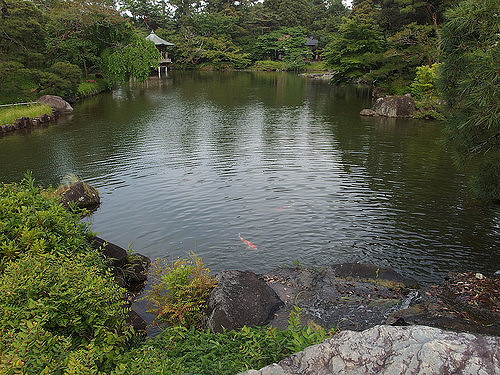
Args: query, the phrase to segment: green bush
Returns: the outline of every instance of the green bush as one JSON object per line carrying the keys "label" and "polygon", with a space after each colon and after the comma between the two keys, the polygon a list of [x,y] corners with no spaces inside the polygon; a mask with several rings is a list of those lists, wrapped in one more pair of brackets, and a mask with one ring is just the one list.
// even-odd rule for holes
{"label": "green bush", "polygon": [[81,79],[82,73],[80,68],[76,65],[72,64],[68,62],[57,62],[51,66],[50,71],[55,74],[59,77],[64,81],[64,87],[57,87],[57,95],[64,97],[71,97],[75,95],[77,91],[78,85]]}
{"label": "green bush", "polygon": [[255,62],[252,68],[253,70],[270,71],[285,71],[286,69],[286,65],[287,65],[285,61],[261,60],[263,61],[255,61]]}
{"label": "green bush", "polygon": [[431,118],[444,120],[444,116],[441,103],[439,99],[440,95],[436,86],[438,77],[440,63],[436,63],[430,66],[426,65],[416,68],[416,77],[410,86],[411,92],[415,99],[416,108],[418,109],[414,116],[416,118]]}
{"label": "green bush", "polygon": [[293,353],[302,350],[306,347],[322,342],[326,336],[326,332],[320,328],[315,329],[304,326],[299,323],[300,309],[296,308],[290,316],[290,326],[285,330],[279,330],[273,327],[263,328],[253,328],[247,327],[237,330],[214,334],[178,326],[166,328],[160,335],[153,339],[148,340],[141,346],[123,355],[118,361],[115,374],[207,374],[220,375],[224,374],[233,375],[249,369],[257,369],[279,361]]}
{"label": "green bush", "polygon": [[145,297],[149,304],[149,312],[156,314],[158,322],[173,325],[180,325],[186,327],[193,327],[200,328],[201,322],[207,299],[211,289],[215,286],[215,278],[209,274],[209,269],[205,267],[201,259],[193,254],[191,254],[190,259],[185,259],[179,260],[170,265],[165,260],[160,259],[153,263],[151,273],[151,288],[147,293]]}
{"label": "green bush", "polygon": [[32,72],[24,67],[24,65],[18,62],[10,61],[0,62],[0,80],[1,84],[0,97],[0,104],[6,104],[30,101],[36,99],[38,95],[34,92],[37,86],[36,80]]}
{"label": "green bush", "polygon": [[44,316],[43,328],[55,333],[71,337],[74,342],[79,344],[94,336],[99,328],[119,329],[125,318],[125,302],[123,298],[123,291],[99,265],[99,254],[93,253],[76,255],[71,259],[51,254],[29,254],[14,262],[8,267],[0,278],[0,327],[10,327],[14,328],[22,321]]}
{"label": "green bush", "polygon": [[58,199],[52,197],[35,185],[34,181],[29,174],[18,184],[0,184],[0,271],[4,269],[9,260],[14,260],[24,253],[50,253],[65,256],[71,256],[89,251],[90,247],[87,238],[90,233],[86,224],[79,220],[79,216],[66,211],[60,204]]}

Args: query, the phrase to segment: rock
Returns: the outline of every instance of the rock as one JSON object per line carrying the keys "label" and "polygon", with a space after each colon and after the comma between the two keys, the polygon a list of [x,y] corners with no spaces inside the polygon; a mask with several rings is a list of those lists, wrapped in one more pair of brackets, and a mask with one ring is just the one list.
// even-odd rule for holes
{"label": "rock", "polygon": [[132,308],[128,313],[126,319],[126,323],[134,328],[135,333],[139,335],[140,336],[145,336],[147,333],[147,324],[145,320],[135,311]]}
{"label": "rock", "polygon": [[378,115],[374,110],[370,109],[363,109],[360,111],[360,115],[363,116],[378,116]]}
{"label": "rock", "polygon": [[412,117],[416,109],[414,99],[410,96],[405,96],[388,96],[381,98],[377,99],[372,109],[380,116],[393,117]]}
{"label": "rock", "polygon": [[61,114],[65,114],[73,112],[73,109],[70,104],[60,97],[59,96],[49,95],[44,95],[37,100],[37,102],[48,105],[48,106],[52,107],[54,111],[59,113]]}
{"label": "rock", "polygon": [[[132,286],[132,289],[142,288],[143,284],[147,279],[148,270],[151,263],[151,259],[139,253],[135,253],[127,257],[127,261],[123,267],[125,279],[128,285]],[[139,286],[136,284],[140,284]]]}
{"label": "rock", "polygon": [[386,323],[394,325],[403,323],[417,325],[424,325],[458,331],[463,331],[500,336],[500,306],[497,301],[498,292],[500,288],[500,279],[495,276],[482,275],[482,278],[477,278],[476,274],[472,272],[449,274],[443,283],[437,285],[429,286],[422,290],[416,300],[404,309],[392,312],[388,317]]}
{"label": "rock", "polygon": [[62,203],[66,208],[70,208],[70,203],[74,203],[77,207],[81,209],[83,208],[87,209],[92,210],[96,209],[100,204],[100,199],[98,191],[94,188],[80,181],[73,183],[59,188],[56,192],[60,197]]}
{"label": "rock", "polygon": [[500,373],[500,338],[444,331],[436,328],[421,326],[403,327],[377,326],[363,332],[345,331],[336,334],[331,338],[318,345],[312,346],[281,361],[258,371],[251,370],[242,374],[249,375],[323,375],[348,374],[352,375],[379,374],[414,374],[459,374],[492,375]]}
{"label": "rock", "polygon": [[362,330],[384,323],[389,315],[403,306],[412,292],[408,288],[418,286],[414,280],[403,277],[393,270],[369,264],[348,263],[322,267],[317,269],[280,268],[266,274],[262,277],[286,305],[278,311],[272,321],[272,325],[281,328],[286,328],[288,324],[288,317],[294,306],[302,308],[302,318],[303,323],[313,322],[327,329],[332,328]]}
{"label": "rock", "polygon": [[112,243],[106,241],[98,237],[95,237],[90,239],[93,248],[100,249],[103,255],[110,261],[109,266],[114,267],[122,268],[125,264],[127,260],[127,254],[126,250]]}
{"label": "rock", "polygon": [[207,301],[207,314],[204,322],[204,326],[214,332],[222,332],[224,327],[227,330],[232,330],[245,326],[261,326],[266,324],[272,319],[273,315],[283,304],[283,303],[272,289],[254,273],[247,271],[242,271],[233,270],[220,272],[217,276],[217,285],[212,291]]}

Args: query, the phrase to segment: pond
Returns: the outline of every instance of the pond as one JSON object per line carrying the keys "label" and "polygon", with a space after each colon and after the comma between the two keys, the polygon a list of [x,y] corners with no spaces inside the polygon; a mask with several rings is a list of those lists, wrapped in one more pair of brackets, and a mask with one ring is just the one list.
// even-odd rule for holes
{"label": "pond", "polygon": [[[465,177],[453,168],[450,155],[441,144],[442,126],[440,122],[360,117],[359,110],[372,106],[369,90],[353,87],[339,88],[286,73],[229,72],[225,73],[194,73],[170,72],[168,77],[150,79],[144,84],[126,85],[114,91],[78,103],[72,116],[46,128],[0,137],[0,180],[6,182],[19,181],[26,170],[32,170],[37,182],[43,185],[57,184],[71,173],[100,189],[103,204],[90,219],[93,230],[106,239],[119,245],[153,257],[184,257],[189,250],[199,254],[213,271],[236,268],[263,272],[282,265],[298,264],[312,266],[344,262],[368,262],[391,267],[424,283],[439,281],[447,272],[464,270],[487,273],[500,269],[500,207],[482,205],[472,199],[467,192]],[[239,237],[254,243],[257,249],[247,246]]]}

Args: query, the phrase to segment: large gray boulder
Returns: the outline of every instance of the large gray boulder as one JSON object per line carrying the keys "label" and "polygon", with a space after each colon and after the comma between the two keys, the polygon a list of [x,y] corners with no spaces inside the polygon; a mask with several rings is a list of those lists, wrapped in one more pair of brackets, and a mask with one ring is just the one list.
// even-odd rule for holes
{"label": "large gray boulder", "polygon": [[261,326],[267,324],[272,318],[274,314],[283,304],[282,302],[273,290],[255,274],[249,271],[242,271],[233,270],[229,271],[223,271],[217,275],[217,285],[212,291],[207,301],[207,310],[204,325],[213,332],[222,332],[224,329],[229,330],[240,328],[244,326]]}
{"label": "large gray boulder", "polygon": [[44,95],[37,100],[37,102],[48,105],[49,106],[56,112],[61,114],[65,114],[73,112],[73,109],[70,104],[60,97],[59,96],[49,95]]}
{"label": "large gray boulder", "polygon": [[377,114],[381,116],[392,117],[412,117],[416,109],[414,99],[409,95],[402,96],[388,96],[377,99],[373,107],[373,111]]}
{"label": "large gray boulder", "polygon": [[351,375],[384,374],[398,375],[407,374],[437,374],[455,374],[496,375],[500,374],[500,338],[445,331],[440,329],[423,326],[400,327],[384,326],[377,326],[363,332],[343,331],[318,345],[312,346],[279,362],[259,370],[252,370],[242,373],[246,375],[321,375],[347,374]]}

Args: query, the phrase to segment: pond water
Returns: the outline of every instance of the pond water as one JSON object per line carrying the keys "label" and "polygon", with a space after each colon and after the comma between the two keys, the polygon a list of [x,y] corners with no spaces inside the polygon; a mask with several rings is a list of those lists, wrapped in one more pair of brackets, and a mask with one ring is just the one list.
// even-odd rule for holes
{"label": "pond water", "polygon": [[[469,197],[463,176],[452,167],[450,156],[440,144],[442,124],[435,122],[359,117],[359,110],[372,106],[369,91],[358,88],[336,88],[324,82],[310,81],[293,74],[240,72],[224,73],[174,73],[167,78],[151,78],[144,84],[128,85],[77,104],[71,117],[47,128],[0,137],[0,180],[6,182],[19,181],[26,170],[30,170],[41,185],[58,184],[67,174],[73,174],[99,188],[103,204],[91,218],[92,229],[106,239],[126,248],[133,241],[132,248],[151,257],[182,257],[193,250],[215,271],[234,268],[262,272],[293,262],[307,266],[360,261],[391,267],[422,282],[438,282],[447,272],[467,270],[488,273],[500,270],[500,207],[483,206]],[[245,245],[238,235],[258,246],[256,250]]]}

